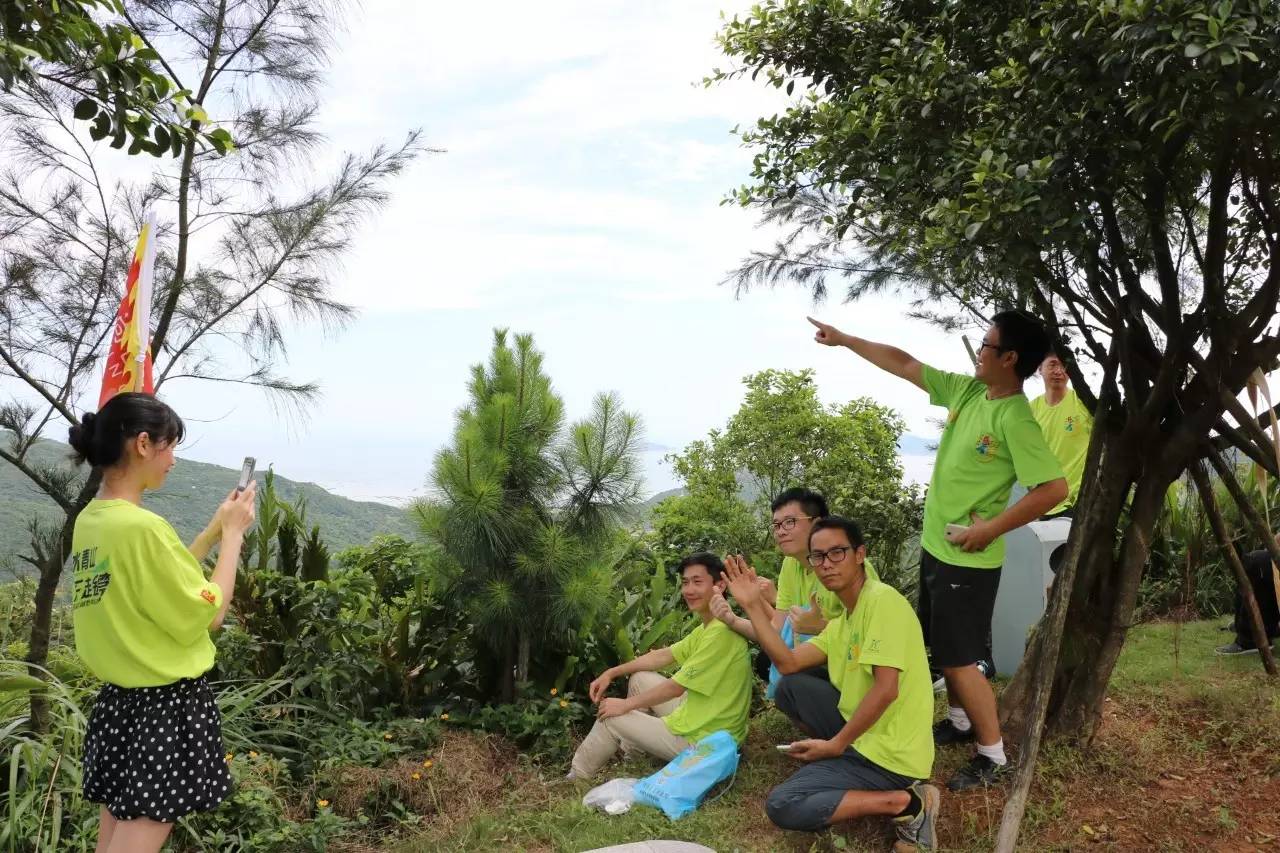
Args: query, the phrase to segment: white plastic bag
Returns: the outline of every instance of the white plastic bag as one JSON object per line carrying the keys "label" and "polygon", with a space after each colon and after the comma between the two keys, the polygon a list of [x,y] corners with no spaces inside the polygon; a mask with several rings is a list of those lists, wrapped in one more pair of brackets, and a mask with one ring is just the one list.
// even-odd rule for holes
{"label": "white plastic bag", "polygon": [[583,806],[597,808],[611,815],[623,814],[629,811],[634,800],[634,788],[638,780],[633,778],[617,778],[609,781],[590,790],[583,798]]}

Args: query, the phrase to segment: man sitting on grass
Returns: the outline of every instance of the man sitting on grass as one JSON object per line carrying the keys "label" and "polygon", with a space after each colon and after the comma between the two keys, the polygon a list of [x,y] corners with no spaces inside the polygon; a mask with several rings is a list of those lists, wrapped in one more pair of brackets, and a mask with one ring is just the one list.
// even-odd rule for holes
{"label": "man sitting on grass", "polygon": [[[846,612],[830,621],[819,636],[791,650],[782,640],[763,603],[755,572],[739,557],[727,557],[728,589],[750,618],[759,642],[784,676],[777,692],[776,705],[812,738],[791,743],[786,753],[806,765],[769,793],[766,803],[767,816],[782,829],[815,831],[859,816],[878,815],[892,816],[898,838],[894,851],[935,850],[939,791],[923,781],[930,777],[934,753],[932,731],[933,698],[921,627],[909,602],[893,588],[867,575],[864,566],[866,547],[859,527],[848,519],[829,517],[816,521],[811,530],[807,559],[824,587],[840,597]],[[826,679],[805,671],[826,663]]]}
{"label": "man sitting on grass", "polygon": [[[593,777],[624,744],[668,761],[699,740],[723,728],[740,744],[746,736],[752,681],[747,642],[710,614],[711,597],[724,591],[723,562],[711,553],[696,553],[680,561],[684,603],[700,618],[700,624],[680,641],[609,669],[590,684],[589,697],[598,707],[598,719],[574,755],[568,779]],[[629,675],[627,699],[605,697],[613,679]],[[673,665],[680,666],[672,678],[661,676],[658,671]]]}

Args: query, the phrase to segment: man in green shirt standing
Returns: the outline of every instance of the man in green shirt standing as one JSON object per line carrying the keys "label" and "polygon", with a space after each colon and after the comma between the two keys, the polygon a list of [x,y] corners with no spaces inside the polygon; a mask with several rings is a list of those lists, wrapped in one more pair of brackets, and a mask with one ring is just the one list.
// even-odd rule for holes
{"label": "man in green shirt standing", "polygon": [[[950,708],[948,718],[934,726],[934,741],[940,745],[976,740],[978,754],[947,782],[956,791],[997,783],[1008,770],[994,692],[975,662],[989,658],[991,622],[1004,554],[1003,535],[1040,517],[1067,498],[1067,484],[1023,393],[1023,383],[1042,364],[1050,344],[1042,323],[1023,311],[997,313],[981,344],[973,377],[936,370],[897,348],[852,336],[810,318],[818,344],[845,347],[877,366],[926,390],[933,404],[947,407],[948,414],[926,499],[922,535],[921,584],[917,612],[935,663],[943,670]],[[1008,503],[1015,479],[1028,488],[1027,494],[1011,507]]]}
{"label": "man in green shirt standing", "polygon": [[[689,609],[699,617],[700,623],[680,641],[668,647],[655,649],[629,662],[611,668],[590,683],[589,697],[598,706],[597,721],[574,755],[568,779],[594,777],[624,743],[667,762],[695,742],[724,729],[740,744],[745,739],[752,690],[751,665],[746,641],[710,614],[710,598],[725,589],[723,562],[713,554],[703,552],[686,557],[679,565],[682,595]],[[629,676],[627,699],[606,697],[611,681],[619,676]],[[674,665],[680,666],[672,678],[663,677],[658,671]]]}
{"label": "man in green shirt standing", "polygon": [[[730,591],[749,616],[760,643],[783,674],[776,703],[809,737],[779,748],[806,765],[769,793],[765,810],[773,822],[784,829],[813,831],[861,816],[882,815],[893,818],[898,840],[895,849],[936,850],[937,789],[925,783],[931,774],[934,750],[930,729],[933,696],[921,629],[909,603],[899,592],[865,573],[865,543],[857,524],[841,517],[827,517],[813,523],[807,559],[824,587],[839,598],[844,608],[814,639],[789,649],[772,623],[752,569],[738,556],[725,559]],[[813,673],[825,663],[824,675]]]}
{"label": "man in green shirt standing", "polygon": [[1047,513],[1046,518],[1073,517],[1086,463],[1093,425],[1092,415],[1072,388],[1062,360],[1058,353],[1052,351],[1043,361],[1039,370],[1045,385],[1045,394],[1030,402],[1032,412],[1044,435],[1048,446],[1060,463],[1068,484],[1068,497]]}

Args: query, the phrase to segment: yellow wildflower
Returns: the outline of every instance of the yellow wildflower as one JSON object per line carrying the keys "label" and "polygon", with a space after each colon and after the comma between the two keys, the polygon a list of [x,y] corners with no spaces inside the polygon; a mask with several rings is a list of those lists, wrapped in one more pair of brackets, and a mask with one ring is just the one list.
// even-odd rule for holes
{"label": "yellow wildflower", "polygon": [[326,799],[317,799],[317,806],[322,809],[328,807],[331,803]]}
{"label": "yellow wildflower", "polygon": [[556,696],[558,692],[556,688],[551,688],[550,693],[552,696]]}
{"label": "yellow wildflower", "polygon": [[259,754],[255,751],[251,751],[247,754],[251,759],[255,759],[257,758]]}
{"label": "yellow wildflower", "polygon": [[411,779],[416,781],[421,779],[421,775],[418,771],[411,774]]}
{"label": "yellow wildflower", "polygon": [[433,761],[429,759],[424,761],[422,766],[428,769],[433,766]]}
{"label": "yellow wildflower", "polygon": [[389,733],[384,733],[383,738],[384,736],[384,740],[389,741],[393,740],[392,739],[392,735],[388,732]]}
{"label": "yellow wildflower", "polygon": [[228,752],[225,757],[225,762],[229,763],[234,759],[234,753]]}
{"label": "yellow wildflower", "polygon": [[448,721],[449,719],[449,714],[447,713],[443,713],[440,715],[440,719],[444,721]]}

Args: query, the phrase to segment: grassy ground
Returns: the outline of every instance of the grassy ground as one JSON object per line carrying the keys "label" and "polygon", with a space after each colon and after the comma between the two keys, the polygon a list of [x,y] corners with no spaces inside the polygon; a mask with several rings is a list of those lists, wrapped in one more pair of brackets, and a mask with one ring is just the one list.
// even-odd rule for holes
{"label": "grassy ground", "polygon": [[[1022,849],[1037,851],[1093,850],[1231,851],[1280,849],[1280,820],[1274,807],[1280,799],[1280,696],[1263,674],[1256,656],[1226,659],[1213,655],[1212,648],[1230,638],[1212,622],[1139,626],[1131,634],[1116,671],[1101,730],[1088,751],[1052,746],[1043,753],[1022,836]],[[891,842],[882,820],[858,821],[821,835],[781,832],[768,823],[761,806],[765,793],[795,766],[772,747],[795,736],[787,720],[773,710],[755,718],[739,772],[729,789],[677,823],[646,807],[612,818],[579,805],[590,784],[558,782],[549,770],[542,776],[510,755],[500,784],[492,784],[483,802],[465,792],[472,786],[451,784],[448,755],[442,755],[433,784],[446,801],[457,798],[469,804],[425,832],[389,849],[408,851],[518,850],[577,851],[654,838],[692,840],[721,851],[886,850]],[[1003,791],[944,794],[940,838],[946,850],[983,851],[991,849],[1003,802]],[[934,780],[943,780],[968,757],[965,748],[940,750]],[[635,760],[611,767],[607,776],[643,776],[655,769],[653,762]]]}

